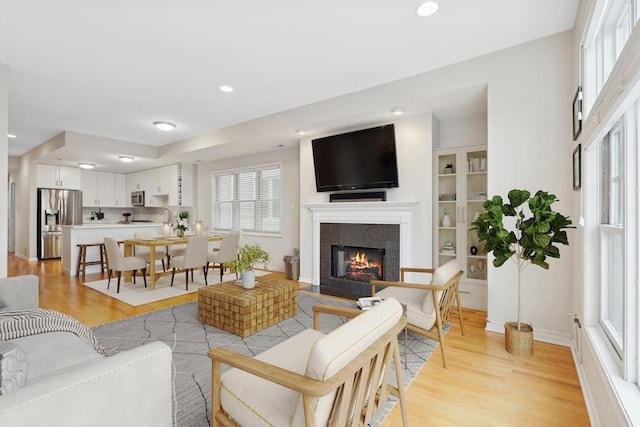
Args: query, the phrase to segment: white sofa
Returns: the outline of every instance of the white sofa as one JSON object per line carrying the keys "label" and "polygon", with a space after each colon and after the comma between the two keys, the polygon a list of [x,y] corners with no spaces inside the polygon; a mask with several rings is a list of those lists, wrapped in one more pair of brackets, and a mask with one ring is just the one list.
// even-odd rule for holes
{"label": "white sofa", "polygon": [[[3,341],[6,347],[15,347],[5,343],[12,343],[18,346],[27,357],[27,384],[0,395],[0,426],[120,426],[131,425],[172,426],[172,381],[171,374],[172,356],[171,349],[164,343],[156,342],[104,358],[93,346],[72,332],[44,332]],[[0,320],[8,318],[6,311],[37,308],[39,304],[38,295],[38,278],[34,276],[19,276],[0,280]]]}

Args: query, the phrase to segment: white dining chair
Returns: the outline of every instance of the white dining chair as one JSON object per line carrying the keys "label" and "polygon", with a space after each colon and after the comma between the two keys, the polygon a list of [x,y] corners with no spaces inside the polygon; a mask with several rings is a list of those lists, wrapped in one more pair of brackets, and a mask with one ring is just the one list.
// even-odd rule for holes
{"label": "white dining chair", "polygon": [[207,258],[207,272],[210,264],[213,264],[214,269],[217,265],[220,269],[220,283],[223,279],[224,269],[224,264],[237,260],[242,234],[242,230],[236,229],[232,229],[228,234],[223,236],[219,248],[214,249],[213,253],[210,253]]}
{"label": "white dining chair", "polygon": [[[150,260],[150,247],[135,245],[133,251],[134,249],[134,255],[138,257],[145,258],[149,264]],[[166,247],[155,247],[155,260],[161,260],[162,264],[163,271],[166,271],[164,259],[167,254],[167,250]],[[152,240],[153,236],[151,232],[145,231],[140,232],[134,232],[134,239],[148,240]]]}
{"label": "white dining chair", "polygon": [[208,236],[194,236],[189,238],[188,243],[187,243],[184,256],[176,257],[172,259],[172,266],[171,287],[173,285],[176,269],[184,269],[186,274],[185,278],[186,290],[188,290],[189,278],[189,270],[191,273],[191,279],[193,282],[193,269],[195,268],[202,267],[205,281],[205,285],[207,285],[207,262],[208,240]]}
{"label": "white dining chair", "polygon": [[104,237],[105,248],[106,252],[108,269],[109,273],[108,280],[108,284],[107,288],[109,288],[112,275],[114,271],[117,272],[117,276],[118,280],[117,285],[117,292],[119,294],[121,278],[122,271],[132,271],[133,281],[135,285],[135,279],[136,271],[139,270],[142,272],[145,288],[147,287],[146,276],[146,271],[147,261],[143,258],[132,256],[125,257],[122,253],[115,239],[108,237]]}

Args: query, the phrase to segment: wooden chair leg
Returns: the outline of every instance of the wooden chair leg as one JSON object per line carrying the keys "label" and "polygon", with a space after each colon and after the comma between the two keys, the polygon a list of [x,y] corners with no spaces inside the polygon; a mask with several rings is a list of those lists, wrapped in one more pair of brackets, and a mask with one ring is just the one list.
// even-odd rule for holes
{"label": "wooden chair leg", "polygon": [[76,273],[76,276],[79,276],[81,271],[81,266],[83,262],[83,252],[84,246],[79,246],[78,257]]}
{"label": "wooden chair leg", "polygon": [[175,272],[175,268],[173,268],[171,278],[171,282],[170,286],[172,287],[173,285]]}
{"label": "wooden chair leg", "polygon": [[117,279],[118,279],[117,284],[117,293],[119,293],[121,280],[121,276],[122,272],[120,271],[118,271],[117,274],[118,274]]}
{"label": "wooden chair leg", "polygon": [[147,288],[146,273],[146,269],[142,269],[142,273],[143,277],[144,287]]}
{"label": "wooden chair leg", "polygon": [[[189,278],[189,270],[186,270],[185,272],[185,276],[186,290],[188,290]],[[191,269],[192,274],[193,274],[193,270]]]}
{"label": "wooden chair leg", "polygon": [[224,271],[224,267],[223,263],[219,263],[218,266],[219,264],[220,272],[220,281],[222,284]]}
{"label": "wooden chair leg", "polygon": [[101,273],[104,273],[105,259],[105,248],[104,244],[101,244],[99,247],[100,255],[100,259]]}
{"label": "wooden chair leg", "polygon": [[132,273],[133,283],[136,284],[136,271],[138,270],[133,270]]}
{"label": "wooden chair leg", "polygon": [[207,274],[206,267],[203,267],[204,281],[205,279],[205,286],[208,286],[207,279]]}
{"label": "wooden chair leg", "polygon": [[165,264],[164,259],[163,257],[161,260],[162,264],[163,272],[166,272]]}
{"label": "wooden chair leg", "polygon": [[108,274],[108,284],[107,289],[109,289],[111,277],[112,277],[112,271],[113,270],[109,269]]}

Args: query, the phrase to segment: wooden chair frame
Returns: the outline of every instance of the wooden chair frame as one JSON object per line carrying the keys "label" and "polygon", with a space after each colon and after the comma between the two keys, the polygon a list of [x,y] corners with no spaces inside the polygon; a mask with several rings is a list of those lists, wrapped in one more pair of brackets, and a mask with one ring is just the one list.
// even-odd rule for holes
{"label": "wooden chair frame", "polygon": [[[212,426],[236,426],[236,424],[222,409],[220,400],[222,364],[231,366],[301,393],[303,397],[305,423],[306,427],[315,427],[314,405],[318,398],[337,390],[331,414],[327,425],[335,427],[367,425],[390,394],[397,397],[401,406],[403,425],[408,426],[403,378],[397,339],[398,334],[406,327],[406,320],[403,316],[400,321],[364,351],[328,380],[320,381],[221,347],[211,349],[208,354],[212,361]],[[353,317],[361,313],[361,310],[324,305],[314,306],[314,329],[318,328],[320,312],[348,317]],[[388,384],[392,360],[394,364],[398,388]]]}
{"label": "wooden chair frame", "polygon": [[[401,270],[401,282],[395,282],[376,280],[371,280],[371,296],[375,296],[376,291],[376,287],[399,287],[427,291],[431,291],[435,307],[436,321],[431,329],[427,330],[413,324],[407,323],[407,329],[438,341],[439,340],[443,363],[443,367],[446,368],[446,360],[443,325],[450,315],[452,307],[456,305],[458,315],[460,323],[462,335],[465,335],[463,318],[461,310],[461,305],[459,291],[459,283],[464,272],[460,271],[443,285],[423,284],[411,283],[405,282],[405,273],[424,273],[433,274],[435,270],[430,268],[425,268],[403,267]],[[438,302],[437,293],[440,291],[442,293]]]}

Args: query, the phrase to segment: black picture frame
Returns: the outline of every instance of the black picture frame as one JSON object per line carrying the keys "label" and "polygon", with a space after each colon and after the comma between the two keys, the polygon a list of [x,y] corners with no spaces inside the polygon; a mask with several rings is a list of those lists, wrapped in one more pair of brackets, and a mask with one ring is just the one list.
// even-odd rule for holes
{"label": "black picture frame", "polygon": [[573,169],[573,190],[575,191],[581,189],[581,144],[578,144],[576,148],[574,149],[572,157]]}
{"label": "black picture frame", "polygon": [[572,107],[573,125],[573,140],[575,141],[581,133],[582,129],[582,88],[579,86],[577,90],[573,99]]}

